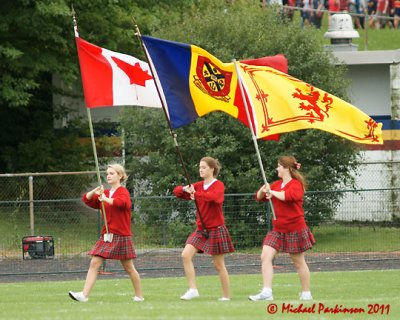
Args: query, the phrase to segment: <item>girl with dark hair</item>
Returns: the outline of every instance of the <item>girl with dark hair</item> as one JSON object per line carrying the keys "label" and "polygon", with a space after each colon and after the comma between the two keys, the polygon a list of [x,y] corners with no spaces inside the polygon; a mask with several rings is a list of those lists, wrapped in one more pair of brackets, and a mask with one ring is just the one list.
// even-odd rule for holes
{"label": "girl with dark hair", "polygon": [[213,264],[219,275],[222,288],[222,296],[219,301],[230,301],[230,284],[229,277],[224,260],[224,255],[230,252],[234,252],[234,247],[230,236],[225,224],[222,208],[224,200],[224,183],[216,179],[221,168],[220,164],[218,160],[210,157],[205,157],[200,160],[199,171],[200,176],[203,180],[190,185],[182,186],[178,186],[174,188],[174,194],[179,198],[196,201],[197,209],[201,212],[196,212],[196,229],[188,238],[182,254],[183,265],[189,288],[185,294],[181,296],[181,300],[190,300],[200,296],[196,284],[195,271],[193,263],[193,259],[196,253],[206,253],[212,255]]}
{"label": "girl with dark hair", "polygon": [[272,290],[273,268],[273,259],[278,252],[284,252],[289,253],[299,276],[302,290],[300,296],[300,300],[312,300],[312,296],[310,290],[310,272],[307,264],[305,260],[305,251],[312,248],[315,243],[314,237],[307,225],[304,217],[303,200],[306,184],[305,179],[299,171],[301,165],[291,156],[281,156],[278,161],[277,169],[278,176],[281,180],[275,181],[271,185],[267,184],[263,186],[256,192],[256,201],[272,201],[276,217],[272,222],[273,228],[265,237],[263,243],[263,247],[261,256],[262,266],[263,288],[259,294],[248,296],[251,301],[269,300],[273,300]]}

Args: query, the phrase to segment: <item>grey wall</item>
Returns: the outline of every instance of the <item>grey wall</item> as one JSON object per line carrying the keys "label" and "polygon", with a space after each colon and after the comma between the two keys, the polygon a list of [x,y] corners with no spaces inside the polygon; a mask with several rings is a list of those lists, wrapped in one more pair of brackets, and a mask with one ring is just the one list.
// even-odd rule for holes
{"label": "grey wall", "polygon": [[388,64],[382,65],[383,64],[376,65],[372,64],[370,65],[352,65],[348,66],[348,72],[347,76],[352,82],[348,90],[350,102],[370,116],[383,115],[391,115],[390,83],[390,68]]}

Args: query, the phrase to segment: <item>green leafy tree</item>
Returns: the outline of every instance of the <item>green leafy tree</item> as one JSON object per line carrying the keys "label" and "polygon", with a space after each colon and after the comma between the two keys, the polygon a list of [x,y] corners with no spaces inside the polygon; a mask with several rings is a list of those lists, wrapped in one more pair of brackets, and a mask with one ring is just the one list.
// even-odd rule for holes
{"label": "green leafy tree", "polygon": [[1,1],[0,6],[0,88],[0,124],[3,131],[0,147],[2,151],[0,155],[0,170],[4,172],[48,171],[59,170],[66,164],[66,171],[81,161],[80,146],[71,129],[54,130],[54,118],[60,116],[53,112],[52,97],[54,90],[52,82],[52,74],[59,73],[71,81],[74,75],[71,56],[72,48],[67,38],[67,25],[70,29],[71,22],[65,19],[70,15],[70,10],[64,1],[17,1]]}
{"label": "green leafy tree", "polygon": [[[2,128],[2,138],[0,142],[0,172],[6,172],[79,170],[85,168],[87,156],[92,157],[90,151],[82,148],[77,139],[87,125],[86,121],[80,125],[78,120],[68,124],[68,129],[54,130],[54,120],[62,117],[70,118],[68,106],[61,113],[53,105],[53,94],[76,97],[77,93],[71,88],[81,88],[79,67],[75,45],[71,9],[73,4],[81,36],[88,41],[103,47],[143,58],[143,54],[137,40],[132,17],[136,18],[145,32],[149,32],[148,25],[154,26],[159,25],[170,16],[179,16],[179,11],[175,12],[174,8],[190,8],[194,2],[189,0],[156,1],[152,0],[126,0],[120,1],[98,0],[44,0],[38,1],[26,0],[0,1],[0,124]],[[55,74],[62,80],[63,88],[56,87],[52,79]],[[83,97],[80,89],[77,97]]]}

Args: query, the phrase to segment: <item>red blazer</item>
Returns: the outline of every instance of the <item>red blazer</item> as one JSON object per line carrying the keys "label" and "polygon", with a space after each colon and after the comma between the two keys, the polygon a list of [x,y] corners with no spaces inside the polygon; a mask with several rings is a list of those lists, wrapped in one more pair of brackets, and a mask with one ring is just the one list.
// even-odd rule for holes
{"label": "red blazer", "polygon": [[[104,204],[107,220],[109,232],[110,233],[116,234],[124,236],[131,236],[131,211],[132,205],[129,192],[125,187],[121,186],[114,192],[111,198],[114,199],[113,205],[104,202]],[[102,210],[102,206],[98,195],[94,194],[91,200],[88,200],[85,193],[82,198],[85,204],[92,208]],[[109,189],[103,191],[108,198],[111,191]],[[106,233],[105,224],[100,234]],[[102,219],[104,216],[102,212]]]}
{"label": "red blazer", "polygon": [[[222,181],[217,180],[206,190],[204,190],[204,181],[197,182],[193,184],[195,191],[196,189],[195,197],[199,210],[205,223],[206,229],[214,228],[225,224],[222,208],[224,200],[224,185]],[[178,186],[174,188],[174,193],[176,197],[181,198],[186,200],[190,200],[190,194],[183,191],[183,186]],[[203,229],[197,210],[196,212],[197,216],[196,220],[197,228],[201,230]]]}

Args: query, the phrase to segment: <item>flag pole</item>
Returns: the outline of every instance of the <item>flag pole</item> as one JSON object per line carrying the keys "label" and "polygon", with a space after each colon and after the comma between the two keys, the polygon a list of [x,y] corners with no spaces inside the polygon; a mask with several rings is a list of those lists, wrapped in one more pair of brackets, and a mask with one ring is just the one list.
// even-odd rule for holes
{"label": "flag pole", "polygon": [[[244,93],[242,79],[235,59],[233,59],[233,61],[238,78],[238,81],[240,89],[241,94],[245,108],[250,130],[251,131],[253,143],[256,151],[257,157],[261,171],[262,177],[265,185],[268,183],[266,177],[265,172],[260,154],[260,153],[256,136],[254,132],[252,120],[248,109],[248,106],[246,97]],[[269,201],[272,213],[274,220],[276,220],[276,217],[273,206],[272,201]]]}
{"label": "flag pole", "polygon": [[[92,145],[95,162],[98,184],[101,185],[101,181],[99,164],[98,159],[95,141],[93,128],[91,114],[90,108],[86,108],[87,110],[88,119],[90,131]],[[104,219],[104,223],[106,231],[106,234],[108,234],[108,225],[106,217],[106,213],[104,203],[105,202],[101,201],[103,215]]]}
{"label": "flag pole", "polygon": [[[136,31],[135,35],[139,38],[142,49],[144,53],[150,69],[154,78],[155,86],[160,99],[163,111],[168,125],[169,131],[173,139],[175,148],[183,170],[188,185],[192,185],[184,162],[182,153],[179,145],[177,139],[177,134],[173,130],[168,114],[166,107],[165,102],[161,94],[159,86],[159,80],[153,66],[152,62],[144,45],[142,40],[140,31],[138,26],[134,18],[132,18],[135,26]],[[199,208],[196,200],[194,200],[199,217],[204,232],[204,236],[208,239],[208,232],[202,215]]]}
{"label": "flag pole", "polygon": [[[100,170],[98,160],[96,147],[93,128],[91,114],[90,108],[86,108],[87,112],[88,119],[90,132],[93,151],[96,169],[96,171],[98,183],[99,185],[103,184],[101,183]],[[79,37],[77,23],[73,6],[71,6],[71,12],[73,20],[74,29],[75,35],[75,37]],[[105,209],[104,202],[101,202],[105,228],[106,230],[106,234],[108,234],[108,225],[106,217],[106,213]]]}

